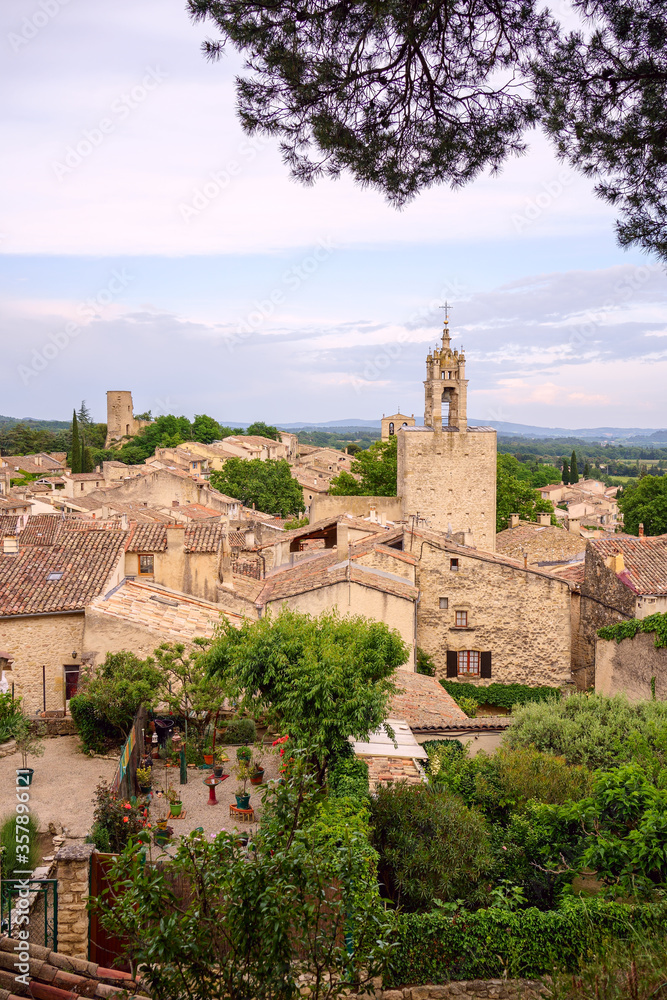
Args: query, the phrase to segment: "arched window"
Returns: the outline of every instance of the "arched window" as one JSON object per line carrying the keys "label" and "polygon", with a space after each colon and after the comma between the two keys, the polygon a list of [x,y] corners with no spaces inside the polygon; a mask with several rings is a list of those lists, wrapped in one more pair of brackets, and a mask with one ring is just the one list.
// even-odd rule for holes
{"label": "arched window", "polygon": [[391,422],[389,424],[389,436],[394,435],[394,424],[395,423]]}

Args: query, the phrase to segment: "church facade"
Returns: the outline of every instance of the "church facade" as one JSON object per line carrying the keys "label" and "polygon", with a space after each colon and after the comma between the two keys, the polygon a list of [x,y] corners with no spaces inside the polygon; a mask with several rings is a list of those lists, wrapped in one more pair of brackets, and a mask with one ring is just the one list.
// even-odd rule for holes
{"label": "church facade", "polygon": [[411,518],[431,529],[448,533],[469,545],[491,552],[495,551],[496,519],[496,430],[490,427],[469,427],[467,421],[467,386],[464,351],[452,350],[448,324],[446,320],[440,346],[428,354],[426,365],[424,426],[402,426],[397,429],[397,493],[402,499],[403,518],[409,522]]}

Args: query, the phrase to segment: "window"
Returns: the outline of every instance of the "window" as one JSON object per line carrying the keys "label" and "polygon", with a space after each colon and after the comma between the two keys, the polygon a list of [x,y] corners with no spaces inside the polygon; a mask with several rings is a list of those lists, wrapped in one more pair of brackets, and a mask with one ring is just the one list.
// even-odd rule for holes
{"label": "window", "polygon": [[467,611],[456,611],[456,627],[462,628],[466,628],[468,625],[468,615]]}
{"label": "window", "polygon": [[83,491],[84,489],[84,485],[83,481],[80,485],[80,490]]}
{"label": "window", "polygon": [[457,655],[458,659],[457,666],[458,675],[480,676],[480,655],[479,651],[471,650],[465,650],[463,651],[458,651]]}
{"label": "window", "polygon": [[395,423],[391,422],[389,424],[389,436],[394,435],[394,424]]}
{"label": "window", "polygon": [[459,562],[458,558],[450,558],[450,571],[454,572],[458,572],[459,568]]}
{"label": "window", "polygon": [[446,597],[440,597],[439,600],[439,607],[444,610],[448,609],[448,598]]}
{"label": "window", "polygon": [[154,558],[153,554],[139,554],[139,573],[142,575],[149,575],[154,573]]}

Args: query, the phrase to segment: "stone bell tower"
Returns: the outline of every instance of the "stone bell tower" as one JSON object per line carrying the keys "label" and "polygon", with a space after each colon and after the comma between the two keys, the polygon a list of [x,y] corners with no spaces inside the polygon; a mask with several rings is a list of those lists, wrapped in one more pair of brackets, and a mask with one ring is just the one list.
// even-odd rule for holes
{"label": "stone bell tower", "polygon": [[440,346],[428,352],[426,363],[424,427],[401,427],[397,433],[398,455],[397,493],[402,499],[404,520],[417,515],[432,529],[445,532],[468,544],[487,551],[495,551],[496,517],[496,430],[490,427],[467,427],[467,380],[465,376],[465,353],[452,348],[448,321],[446,318]]}

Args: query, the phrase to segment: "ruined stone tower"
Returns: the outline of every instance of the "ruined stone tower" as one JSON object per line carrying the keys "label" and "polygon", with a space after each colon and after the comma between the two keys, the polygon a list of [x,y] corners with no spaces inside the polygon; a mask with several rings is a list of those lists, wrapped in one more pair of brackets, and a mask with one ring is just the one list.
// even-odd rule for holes
{"label": "ruined stone tower", "polygon": [[114,390],[107,392],[107,433],[105,448],[109,448],[114,444],[137,434],[141,428],[148,425],[150,421],[135,418],[133,412],[132,391]]}
{"label": "ruined stone tower", "polygon": [[448,323],[445,319],[441,347],[429,352],[426,363],[424,427],[402,427],[397,431],[398,447],[398,471],[397,492],[402,498],[404,518],[419,515],[429,527],[457,535],[462,541],[488,551],[495,551],[496,505],[496,430],[490,427],[467,427],[467,381],[465,377],[465,354],[452,349]]}

